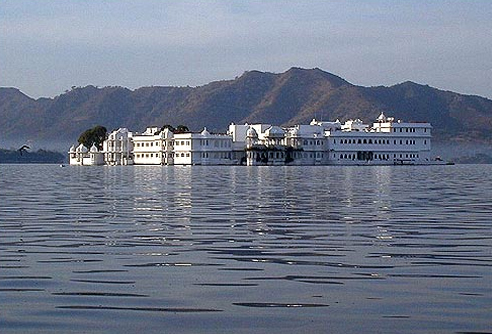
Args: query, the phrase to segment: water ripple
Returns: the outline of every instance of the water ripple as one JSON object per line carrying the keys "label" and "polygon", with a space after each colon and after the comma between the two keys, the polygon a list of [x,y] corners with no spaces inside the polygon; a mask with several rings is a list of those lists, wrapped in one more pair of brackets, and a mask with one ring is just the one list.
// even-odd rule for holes
{"label": "water ripple", "polygon": [[161,333],[163,328],[172,333],[261,332],[278,333],[329,332],[434,333],[487,333],[490,328],[492,245],[492,166],[362,167],[196,167],[143,166],[78,168],[41,165],[0,165],[0,314],[3,332],[100,333],[135,331]]}

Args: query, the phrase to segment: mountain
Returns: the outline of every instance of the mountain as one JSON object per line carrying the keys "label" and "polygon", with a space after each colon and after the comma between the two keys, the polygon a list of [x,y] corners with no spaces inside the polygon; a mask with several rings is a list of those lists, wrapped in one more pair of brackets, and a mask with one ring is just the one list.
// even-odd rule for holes
{"label": "mountain", "polygon": [[481,97],[450,92],[411,82],[406,82],[392,86],[365,87],[352,84],[337,76],[318,69],[293,68],[279,74],[249,71],[233,80],[217,81],[198,87],[143,87],[132,91],[122,87],[76,87],[54,98],[33,99],[14,88],[0,88],[0,147],[5,142],[59,142],[65,145],[76,140],[83,131],[96,125],[102,125],[110,130],[125,126],[134,131],[142,131],[148,126],[176,125],[183,124],[195,131],[205,126],[214,131],[225,131],[229,123],[255,123],[260,122],[285,125],[309,122],[314,117],[324,120],[359,118],[370,123],[382,112],[407,121],[428,121],[434,126],[434,140],[449,143],[492,143],[492,100]]}

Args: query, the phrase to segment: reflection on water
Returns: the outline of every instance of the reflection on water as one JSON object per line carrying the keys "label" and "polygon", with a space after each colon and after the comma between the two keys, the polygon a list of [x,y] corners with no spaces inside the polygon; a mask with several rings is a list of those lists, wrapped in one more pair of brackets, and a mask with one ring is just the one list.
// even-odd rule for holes
{"label": "reflection on water", "polygon": [[405,333],[485,333],[492,328],[489,317],[492,303],[492,224],[490,219],[492,211],[491,166],[363,167],[90,167],[70,167],[19,165],[0,165],[0,326],[2,333],[105,332],[130,331],[188,333],[246,332],[295,333],[302,331],[326,332]]}

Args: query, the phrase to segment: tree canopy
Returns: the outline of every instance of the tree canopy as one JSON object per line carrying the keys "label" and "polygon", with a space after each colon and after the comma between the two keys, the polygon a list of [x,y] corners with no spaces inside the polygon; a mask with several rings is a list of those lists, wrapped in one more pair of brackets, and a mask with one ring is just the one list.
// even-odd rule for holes
{"label": "tree canopy", "polygon": [[98,149],[102,149],[103,142],[106,138],[107,133],[107,129],[102,126],[98,125],[94,127],[85,131],[79,136],[78,141],[79,144],[82,144],[88,148],[90,148],[94,143]]}
{"label": "tree canopy", "polygon": [[161,131],[162,131],[167,128],[170,131],[174,133],[176,130],[173,126],[169,124],[166,124],[161,127]]}
{"label": "tree canopy", "polygon": [[184,125],[178,125],[176,129],[175,133],[185,133],[190,131],[188,127]]}
{"label": "tree canopy", "polygon": [[166,128],[168,128],[171,132],[176,133],[183,133],[190,132],[189,128],[187,126],[179,124],[175,129],[172,125],[166,124],[161,127],[161,131],[162,131]]}

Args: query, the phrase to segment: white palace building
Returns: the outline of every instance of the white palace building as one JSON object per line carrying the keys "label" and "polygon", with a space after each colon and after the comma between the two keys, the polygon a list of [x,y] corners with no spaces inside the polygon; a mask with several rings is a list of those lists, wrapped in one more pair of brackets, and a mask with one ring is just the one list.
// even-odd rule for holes
{"label": "white palace building", "polygon": [[359,119],[349,120],[342,124],[338,121],[332,122],[325,122],[314,120],[309,124],[284,127],[267,124],[230,124],[227,133],[219,134],[210,133],[205,127],[201,132],[174,133],[166,128],[149,127],[142,133],[133,133],[124,127],[110,133],[104,143],[101,151],[94,145],[89,149],[82,145],[72,146],[69,152],[70,165],[250,165],[409,165],[442,163],[430,158],[431,140],[431,124],[425,123],[403,122],[381,114],[371,126],[365,124]]}

